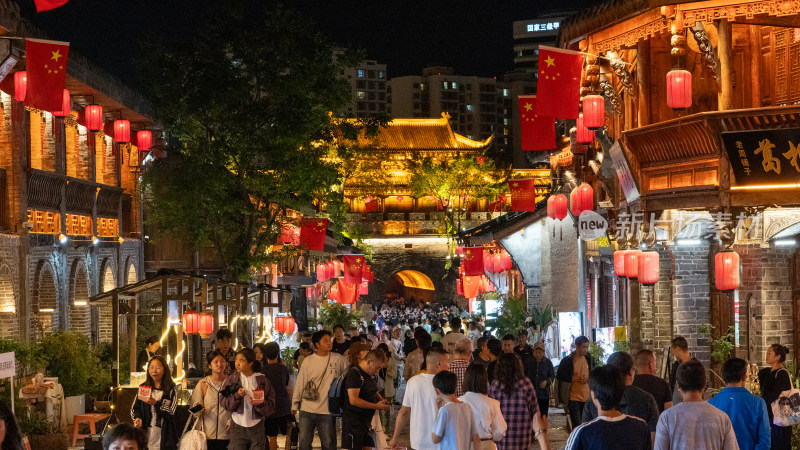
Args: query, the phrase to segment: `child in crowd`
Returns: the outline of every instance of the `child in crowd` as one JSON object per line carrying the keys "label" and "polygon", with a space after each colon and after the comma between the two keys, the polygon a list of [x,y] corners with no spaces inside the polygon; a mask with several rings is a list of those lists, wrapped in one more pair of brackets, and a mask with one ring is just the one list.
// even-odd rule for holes
{"label": "child in crowd", "polygon": [[236,371],[227,377],[223,386],[223,395],[227,394],[222,401],[223,408],[231,412],[232,420],[229,435],[230,442],[229,450],[265,449],[267,444],[263,418],[271,415],[275,410],[275,391],[265,376],[259,372],[260,366],[256,359],[255,351],[246,347],[237,352],[235,361]]}
{"label": "child in crowd", "polygon": [[472,448],[477,450],[481,448],[480,439],[471,408],[456,398],[457,375],[448,371],[441,371],[434,376],[433,385],[437,394],[437,403],[440,404],[432,431],[432,442],[439,445],[439,450],[468,450]]}
{"label": "child in crowd", "polygon": [[147,450],[147,436],[141,428],[137,428],[127,423],[120,423],[108,431],[103,438],[103,450]]}

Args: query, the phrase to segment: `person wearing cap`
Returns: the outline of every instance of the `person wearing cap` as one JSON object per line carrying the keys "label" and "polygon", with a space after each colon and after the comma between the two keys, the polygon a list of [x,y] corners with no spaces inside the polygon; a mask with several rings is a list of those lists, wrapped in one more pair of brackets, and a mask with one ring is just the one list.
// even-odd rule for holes
{"label": "person wearing cap", "polygon": [[533,357],[525,356],[523,359],[523,365],[525,370],[525,374],[534,386],[540,412],[543,418],[547,419],[550,397],[550,387],[555,376],[555,370],[551,361],[545,357],[545,348],[543,342],[536,342],[533,347]]}

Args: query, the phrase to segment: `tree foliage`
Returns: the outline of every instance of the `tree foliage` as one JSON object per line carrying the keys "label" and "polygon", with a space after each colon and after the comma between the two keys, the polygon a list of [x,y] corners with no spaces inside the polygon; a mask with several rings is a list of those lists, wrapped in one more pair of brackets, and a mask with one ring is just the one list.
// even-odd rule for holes
{"label": "tree foliage", "polygon": [[[326,157],[332,149],[324,142],[329,141],[334,123],[329,112],[341,109],[350,99],[349,85],[340,75],[341,69],[361,59],[358,54],[348,51],[335,56],[331,43],[313,30],[311,24],[298,14],[278,6],[261,8],[232,1],[218,17],[189,42],[151,43],[144,69],[147,85],[164,127],[173,134],[168,158],[150,163],[143,176],[148,212],[148,224],[161,232],[172,232],[188,237],[189,242],[197,247],[212,243],[228,280],[247,280],[250,270],[274,259],[266,251],[276,240],[288,211],[307,211],[323,202],[331,211],[340,208],[341,198],[330,188],[340,184],[340,161]],[[340,217],[330,218],[341,232]]]}
{"label": "tree foliage", "polygon": [[448,160],[429,158],[411,158],[408,163],[411,174],[410,187],[415,197],[430,197],[444,213],[440,232],[447,235],[457,234],[469,208],[467,200],[471,198],[481,198],[492,199],[504,190],[509,171],[497,169],[492,161],[485,157],[481,164],[472,156],[460,156]]}
{"label": "tree foliage", "polygon": [[527,301],[525,296],[509,296],[504,299],[496,318],[486,320],[487,326],[496,329],[495,335],[500,338],[507,334],[511,334],[516,335],[519,330],[523,330],[527,328]]}

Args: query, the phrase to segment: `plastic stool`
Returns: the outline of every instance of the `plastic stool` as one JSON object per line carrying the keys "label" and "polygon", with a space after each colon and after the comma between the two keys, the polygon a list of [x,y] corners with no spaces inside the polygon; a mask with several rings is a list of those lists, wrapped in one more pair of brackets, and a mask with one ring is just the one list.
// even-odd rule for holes
{"label": "plastic stool", "polygon": [[[72,438],[72,446],[74,447],[78,439],[82,439],[91,435],[96,434],[96,423],[106,418],[110,417],[110,414],[100,414],[94,413],[92,414],[75,415],[74,418]],[[82,423],[88,423],[90,428],[90,434],[87,435],[79,434],[79,425]]]}

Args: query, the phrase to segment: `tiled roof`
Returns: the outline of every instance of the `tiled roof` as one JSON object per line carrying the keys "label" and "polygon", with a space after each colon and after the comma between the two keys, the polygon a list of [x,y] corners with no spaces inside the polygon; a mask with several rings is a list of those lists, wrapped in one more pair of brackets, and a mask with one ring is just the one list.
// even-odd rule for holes
{"label": "tiled roof", "polygon": [[488,148],[492,141],[492,137],[479,141],[473,140],[453,132],[447,116],[441,118],[433,119],[395,119],[388,123],[387,127],[381,129],[377,136],[368,138],[363,136],[359,137],[359,147],[375,147],[387,150],[480,150]]}

